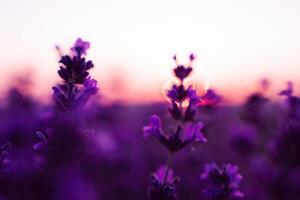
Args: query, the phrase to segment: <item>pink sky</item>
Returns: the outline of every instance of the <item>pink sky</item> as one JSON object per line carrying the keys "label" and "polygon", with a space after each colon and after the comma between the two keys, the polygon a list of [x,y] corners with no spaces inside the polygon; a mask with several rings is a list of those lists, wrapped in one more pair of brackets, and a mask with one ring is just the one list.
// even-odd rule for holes
{"label": "pink sky", "polygon": [[[210,86],[216,89],[231,101],[240,100],[248,93],[255,90],[261,78],[269,77],[273,84],[271,90],[268,95],[276,96],[277,91],[284,87],[287,80],[291,80],[295,82],[298,89],[300,70],[300,2],[296,0],[257,0],[247,1],[241,0],[215,1],[189,0],[183,1],[169,0],[161,1],[157,0],[147,1],[142,0],[110,1],[91,1],[57,0],[45,1],[35,0],[19,1],[15,0],[7,1],[2,0],[0,10],[0,38],[1,42],[0,59],[0,71],[5,80],[13,73],[21,73],[30,68],[34,71],[35,94],[38,98],[50,95],[50,88],[58,79],[56,73],[58,66],[57,62],[58,58],[54,50],[54,45],[59,43],[66,52],[78,36],[91,42],[88,58],[93,60],[96,66],[92,73],[99,82],[103,98],[110,100],[143,101],[163,99],[162,89],[166,83],[172,80],[171,70],[174,65],[172,58],[174,52],[178,54],[180,60],[185,61],[190,52],[194,52],[198,58],[194,66],[193,80],[200,91],[205,87],[205,83],[210,82]],[[6,84],[1,84],[2,89]]]}

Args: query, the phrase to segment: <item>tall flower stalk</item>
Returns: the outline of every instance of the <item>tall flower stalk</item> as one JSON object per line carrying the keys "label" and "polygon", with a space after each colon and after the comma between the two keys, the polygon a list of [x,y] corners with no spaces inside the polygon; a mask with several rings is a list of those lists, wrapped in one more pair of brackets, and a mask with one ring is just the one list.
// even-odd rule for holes
{"label": "tall flower stalk", "polygon": [[172,164],[175,153],[195,142],[206,142],[206,139],[201,131],[204,125],[202,122],[195,122],[194,117],[196,113],[196,108],[201,99],[197,94],[196,90],[190,85],[186,85],[185,80],[191,73],[193,69],[192,66],[195,57],[192,53],[189,57],[189,63],[185,65],[179,64],[176,55],[173,58],[176,64],[175,68],[173,70],[175,76],[180,82],[172,85],[170,89],[165,92],[170,102],[170,106],[168,110],[171,116],[176,122],[173,129],[169,132],[163,131],[162,123],[158,115],[153,115],[150,117],[148,125],[143,127],[144,135],[147,136],[152,135],[168,150],[169,154],[167,164],[163,169],[164,175],[162,175],[162,168],[159,169],[157,173],[151,176],[151,185],[149,189],[150,196],[152,200],[171,200],[176,198],[175,184],[178,179],[173,178]]}
{"label": "tall flower stalk", "polygon": [[74,117],[77,111],[81,109],[88,101],[90,97],[98,92],[97,81],[91,78],[89,74],[89,70],[93,68],[94,64],[89,60],[87,61],[85,57],[87,51],[90,47],[90,43],[82,40],[80,37],[75,43],[71,49],[70,55],[66,55],[62,56],[59,62],[61,65],[58,73],[61,78],[63,82],[53,87],[53,97],[56,103],[61,109],[70,113],[70,120],[72,125],[74,125]]}

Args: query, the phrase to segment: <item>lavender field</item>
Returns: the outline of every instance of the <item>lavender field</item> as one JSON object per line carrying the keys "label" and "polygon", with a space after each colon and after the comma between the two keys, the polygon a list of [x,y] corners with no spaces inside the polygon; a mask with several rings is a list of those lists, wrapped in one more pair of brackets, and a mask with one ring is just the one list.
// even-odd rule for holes
{"label": "lavender field", "polygon": [[116,200],[120,199],[137,200],[172,200],[176,199],[187,200],[300,200],[300,98],[294,93],[291,81],[279,91],[280,101],[269,99],[265,94],[269,83],[265,79],[258,91],[249,94],[243,102],[238,104],[227,104],[223,102],[223,96],[210,88],[202,95],[190,84],[186,83],[186,79],[194,74],[193,61],[198,58],[192,53],[187,63],[182,63],[174,56],[174,70],[169,72],[178,80],[165,91],[166,101],[159,103],[130,104],[114,103],[103,103],[101,99],[101,80],[96,80],[89,74],[95,67],[92,61],[86,59],[90,46],[89,42],[78,39],[70,49],[70,53],[61,56],[56,69],[61,80],[51,88],[53,95],[49,104],[36,99],[19,86],[11,87],[0,103],[0,200]]}

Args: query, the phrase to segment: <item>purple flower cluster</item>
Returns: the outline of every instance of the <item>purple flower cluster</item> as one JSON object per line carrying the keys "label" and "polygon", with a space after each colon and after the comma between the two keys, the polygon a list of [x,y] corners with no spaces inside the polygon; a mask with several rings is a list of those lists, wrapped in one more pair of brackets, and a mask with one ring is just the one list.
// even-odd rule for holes
{"label": "purple flower cluster", "polygon": [[215,107],[217,105],[222,101],[222,97],[215,92],[214,90],[210,89],[209,88],[203,96],[201,96],[201,103],[200,101],[201,106],[211,107]]}
{"label": "purple flower cluster", "polygon": [[[167,169],[167,167],[163,166],[161,166],[157,171],[157,172],[152,174],[150,177],[150,181],[151,185],[148,190],[148,191],[150,195],[151,199],[160,200],[174,200],[176,197],[176,188],[175,186],[179,179],[178,177],[174,177],[174,173],[172,169]],[[169,170],[168,174],[167,170]]]}
{"label": "purple flower cluster", "polygon": [[[179,79],[180,83],[178,84],[173,84],[170,90],[167,90],[166,94],[170,101],[171,105],[172,106],[168,109],[174,119],[176,120],[189,121],[193,120],[194,116],[196,112],[196,107],[199,102],[200,102],[200,98],[197,94],[196,90],[191,86],[186,87],[184,83],[184,80],[189,76],[192,71],[192,63],[195,58],[195,57],[192,53],[190,56],[190,61],[188,65],[187,66],[179,64],[176,56],[173,57],[176,62],[176,66],[173,71],[174,71],[174,75]],[[187,105],[186,109],[183,108],[183,104],[186,100],[187,104]]]}
{"label": "purple flower cluster", "polygon": [[83,41],[79,38],[71,49],[74,55],[68,55],[62,56],[61,60],[59,61],[62,65],[58,71],[59,76],[63,79],[63,83],[53,87],[53,95],[54,99],[57,104],[61,109],[66,110],[72,111],[77,110],[83,107],[88,101],[91,96],[97,93],[98,89],[97,85],[97,81],[93,79],[89,75],[89,70],[94,67],[92,61],[87,61],[83,55],[86,55],[86,51],[90,46],[89,42]]}
{"label": "purple flower cluster", "polygon": [[[202,122],[195,122],[193,121],[196,111],[196,107],[200,100],[200,98],[197,94],[196,90],[191,86],[185,87],[184,81],[190,74],[192,70],[191,64],[195,58],[194,54],[190,54],[190,63],[186,66],[178,64],[176,55],[173,57],[177,64],[174,70],[173,70],[176,77],[181,82],[178,84],[174,84],[167,92],[167,97],[169,98],[171,105],[169,111],[173,119],[178,122],[174,129],[166,133],[163,129],[161,120],[158,115],[153,115],[150,117],[148,125],[143,127],[144,135],[146,136],[153,135],[169,152],[169,156],[164,177],[167,177],[170,170],[174,153],[179,151],[189,145],[195,142],[206,142],[206,139],[201,131],[204,125]],[[159,179],[153,179],[156,181],[151,181],[150,192],[150,196],[152,200],[168,200],[175,199],[176,195],[174,189],[169,189],[175,187],[173,182],[166,183],[166,181],[160,182]],[[187,106],[185,109],[183,103],[187,100]]]}
{"label": "purple flower cluster", "polygon": [[201,179],[208,181],[209,185],[208,188],[204,189],[202,192],[205,199],[212,200],[231,200],[244,197],[243,193],[239,191],[239,186],[242,179],[242,177],[238,172],[238,167],[234,165],[228,164],[223,165],[220,167],[217,166],[216,163],[209,163],[211,164],[206,164],[205,167],[203,174],[201,175]]}
{"label": "purple flower cluster", "polygon": [[287,89],[283,90],[278,94],[287,98],[286,101],[286,106],[288,107],[288,111],[289,117],[298,121],[299,119],[300,121],[300,97],[294,95],[293,83],[292,82],[288,82],[287,85]]}
{"label": "purple flower cluster", "polygon": [[171,152],[174,153],[182,149],[188,145],[194,142],[205,142],[207,141],[204,135],[201,131],[204,125],[201,121],[195,124],[191,124],[191,123],[183,125],[178,125],[176,130],[167,134],[163,131],[162,127],[162,123],[160,119],[157,115],[152,115],[149,120],[149,124],[143,128],[145,136],[152,135],[163,145]]}

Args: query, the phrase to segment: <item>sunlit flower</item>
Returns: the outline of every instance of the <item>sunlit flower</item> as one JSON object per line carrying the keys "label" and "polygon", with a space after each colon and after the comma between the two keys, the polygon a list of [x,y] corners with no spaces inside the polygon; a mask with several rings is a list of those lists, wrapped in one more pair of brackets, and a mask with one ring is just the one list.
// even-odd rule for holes
{"label": "sunlit flower", "polygon": [[201,105],[204,106],[208,106],[213,107],[217,105],[221,102],[222,98],[222,97],[217,94],[214,90],[210,89],[209,88],[203,96],[201,96]]}
{"label": "sunlit flower", "polygon": [[90,43],[86,41],[84,41],[80,38],[78,38],[75,43],[73,47],[71,49],[72,52],[79,57],[84,54],[85,56],[86,54],[87,49],[91,48],[90,47]]}

